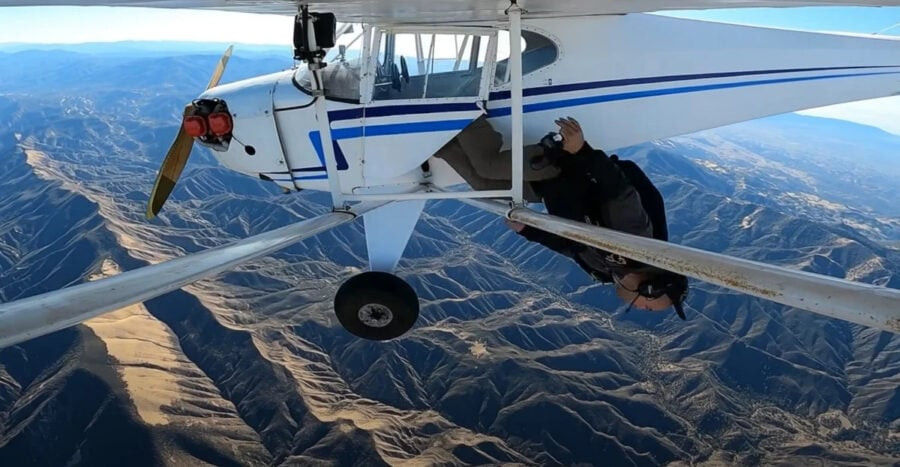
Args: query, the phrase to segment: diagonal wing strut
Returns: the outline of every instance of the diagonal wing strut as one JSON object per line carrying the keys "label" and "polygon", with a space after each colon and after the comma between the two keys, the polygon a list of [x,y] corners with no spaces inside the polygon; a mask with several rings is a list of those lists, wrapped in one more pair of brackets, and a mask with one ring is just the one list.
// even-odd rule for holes
{"label": "diagonal wing strut", "polygon": [[0,349],[12,345],[71,326],[102,314],[153,298],[200,279],[211,276],[239,264],[265,255],[354,219],[360,215],[384,205],[384,203],[360,203],[347,211],[336,211],[218,247],[165,262],[125,272],[115,276],[47,293],[0,305]]}
{"label": "diagonal wing strut", "polygon": [[728,256],[653,239],[641,237],[536,212],[526,208],[509,208],[508,204],[490,200],[465,199],[461,201],[484,210],[575,241],[645,263],[702,280],[706,282],[793,307],[889,332],[900,333],[900,290],[845,280]]}

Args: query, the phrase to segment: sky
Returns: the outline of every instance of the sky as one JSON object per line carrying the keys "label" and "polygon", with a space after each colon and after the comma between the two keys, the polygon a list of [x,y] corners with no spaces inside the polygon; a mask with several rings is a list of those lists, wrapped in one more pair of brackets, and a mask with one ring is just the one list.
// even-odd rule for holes
{"label": "sky", "polygon": [[[221,42],[286,45],[290,43],[293,20],[288,16],[243,14],[230,12],[110,7],[9,7],[0,9],[0,43],[70,43],[154,40]],[[784,9],[742,9],[666,12],[662,14],[680,17],[761,26],[817,31],[833,31],[900,36],[900,7],[865,8],[861,7],[807,7]],[[900,96],[806,110],[799,113],[849,120],[880,127],[885,130],[900,135]]]}

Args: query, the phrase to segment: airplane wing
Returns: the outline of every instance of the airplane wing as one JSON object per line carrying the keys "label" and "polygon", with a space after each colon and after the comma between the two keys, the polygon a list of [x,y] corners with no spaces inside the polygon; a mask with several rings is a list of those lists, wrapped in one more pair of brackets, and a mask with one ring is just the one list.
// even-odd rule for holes
{"label": "airplane wing", "polygon": [[[370,22],[404,24],[427,23],[449,23],[465,21],[506,21],[504,10],[510,6],[510,1],[458,0],[432,1],[414,0],[334,0],[308,2],[311,11],[326,11],[335,13],[341,22]],[[519,5],[527,10],[529,17],[549,17],[620,14],[673,10],[762,7],[843,6],[900,6],[900,0],[566,0],[519,0]],[[252,13],[293,15],[297,13],[299,1],[253,0],[63,0],[0,0],[0,6],[72,5],[87,6],[119,6],[221,10]]]}
{"label": "airplane wing", "polygon": [[358,216],[384,205],[386,203],[365,203],[354,206],[352,210],[332,212],[226,245],[161,263],[122,273],[118,275],[31,297],[0,305],[0,349],[74,325],[99,315],[156,297],[190,283],[216,274],[239,264],[268,254],[304,239],[353,220]]}
{"label": "airplane wing", "polygon": [[466,199],[462,201],[478,208],[586,245],[604,250],[671,271],[677,272],[713,284],[786,305],[888,332],[900,334],[900,311],[896,307],[900,300],[900,290],[846,280],[723,255],[663,241],[628,234],[533,211],[527,208],[510,208],[508,204],[487,200]]}

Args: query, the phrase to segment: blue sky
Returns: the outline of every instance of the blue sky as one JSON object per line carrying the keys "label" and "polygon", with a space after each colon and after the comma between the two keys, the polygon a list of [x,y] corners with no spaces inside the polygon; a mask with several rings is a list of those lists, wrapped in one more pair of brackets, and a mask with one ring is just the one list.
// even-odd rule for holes
{"label": "blue sky", "polygon": [[[14,7],[0,9],[0,43],[73,43],[133,40],[162,40],[224,42],[285,45],[291,41],[292,18],[287,16],[242,14],[229,12],[105,7]],[[784,9],[743,9],[667,12],[663,14],[687,18],[813,31],[836,31],[871,34],[881,31],[883,35],[900,36],[900,7],[865,8],[861,7],[808,7]],[[810,110],[802,113],[850,120],[877,126],[900,135],[900,96]],[[216,28],[196,28],[197,24],[216,24]]]}

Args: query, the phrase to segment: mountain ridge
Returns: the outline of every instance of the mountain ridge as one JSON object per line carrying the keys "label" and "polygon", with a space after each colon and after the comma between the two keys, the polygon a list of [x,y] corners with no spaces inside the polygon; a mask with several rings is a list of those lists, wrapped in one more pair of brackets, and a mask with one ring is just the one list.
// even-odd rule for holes
{"label": "mountain ridge", "polygon": [[[152,351],[143,366],[83,326],[0,351],[0,455],[14,462],[28,455],[21,442],[47,443],[40,427],[63,428],[52,413],[30,409],[28,393],[72,410],[64,393],[43,392],[38,377],[21,372],[23,356],[33,363],[30,372],[49,375],[64,355],[72,369],[90,358],[111,381],[103,392],[133,435],[120,446],[87,436],[111,460],[133,445],[150,446],[146,464],[189,462],[260,464],[577,464],[613,460],[636,464],[796,463],[801,462],[894,464],[900,454],[900,338],[694,282],[685,323],[670,313],[624,312],[610,290],[593,282],[569,260],[521,239],[491,215],[459,203],[440,201],[427,206],[398,269],[423,298],[420,322],[406,337],[382,345],[357,339],[340,329],[331,309],[331,295],[342,280],[366,267],[366,255],[360,223],[345,225],[267,257],[144,303],[147,319],[155,320],[151,343],[178,341],[175,351]],[[198,150],[162,215],[151,224],[142,219],[146,192],[174,127],[163,112],[153,117],[123,113],[103,97],[132,84],[110,80],[108,90],[72,82],[83,90],[78,101],[62,100],[69,87],[31,98],[22,94],[0,97],[0,152],[3,175],[0,237],[0,296],[4,301],[82,280],[113,266],[128,270],[258,233],[329,210],[326,194],[281,194],[275,186],[222,169],[207,152]],[[848,196],[815,159],[784,151],[777,138],[759,154],[759,134],[778,131],[762,124],[735,126],[622,150],[621,156],[638,161],[666,196],[673,241],[838,276],[864,266],[857,279],[897,284],[897,253],[880,245],[896,236],[880,215],[830,200]],[[167,368],[152,360],[163,357],[191,369],[172,371],[178,385],[193,397],[160,405],[162,425],[146,421],[137,406],[154,392],[128,385],[127,365]],[[171,89],[153,97],[136,92],[137,106],[178,105],[184,93]],[[797,198],[763,196],[781,187],[826,201],[797,214]],[[59,444],[48,457],[78,461],[72,444]],[[33,416],[29,437],[8,438],[28,416]],[[31,275],[58,268],[37,290]],[[247,428],[216,431],[225,419]],[[80,379],[68,383],[76,391],[91,384]],[[147,81],[161,70],[150,60]],[[25,147],[45,156],[26,160]],[[44,236],[26,234],[43,224]],[[100,349],[86,357],[77,348]],[[880,185],[863,185],[861,196]],[[850,218],[860,226],[833,223]],[[84,262],[59,260],[73,254]]]}

